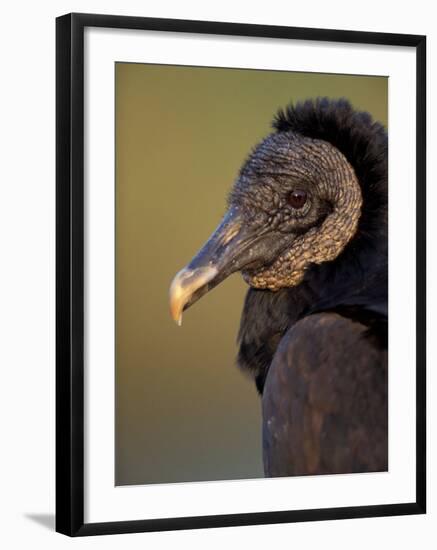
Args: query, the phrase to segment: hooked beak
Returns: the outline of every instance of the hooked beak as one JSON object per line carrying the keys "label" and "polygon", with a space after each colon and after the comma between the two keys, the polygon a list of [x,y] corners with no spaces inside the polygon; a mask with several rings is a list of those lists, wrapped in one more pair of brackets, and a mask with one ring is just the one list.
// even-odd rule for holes
{"label": "hooked beak", "polygon": [[203,247],[187,266],[177,273],[171,284],[169,294],[171,316],[177,324],[181,325],[183,311],[189,307],[201,297],[231,274],[241,269],[244,261],[244,255],[253,240],[253,235],[243,227],[242,219],[237,208],[233,207],[228,211],[215,231]]}
{"label": "hooked beak", "polygon": [[179,326],[182,321],[182,313],[204,295],[233,273],[239,271],[252,272],[272,262],[284,247],[288,243],[295,237],[291,234],[282,235],[267,228],[254,227],[244,221],[238,208],[234,206],[230,208],[215,231],[203,247],[187,266],[177,273],[171,284],[169,294],[171,316]]}

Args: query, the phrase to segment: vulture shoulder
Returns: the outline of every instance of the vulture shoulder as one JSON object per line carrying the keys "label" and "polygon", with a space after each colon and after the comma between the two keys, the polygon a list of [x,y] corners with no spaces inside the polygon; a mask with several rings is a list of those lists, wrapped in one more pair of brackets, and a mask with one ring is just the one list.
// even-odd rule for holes
{"label": "vulture shoulder", "polygon": [[287,476],[379,471],[387,470],[388,457],[387,426],[388,421],[387,400],[387,319],[375,312],[357,311],[351,308],[340,313],[334,311],[313,314],[302,319],[290,328],[281,340],[267,375],[262,401],[263,413],[263,449],[266,476]]}

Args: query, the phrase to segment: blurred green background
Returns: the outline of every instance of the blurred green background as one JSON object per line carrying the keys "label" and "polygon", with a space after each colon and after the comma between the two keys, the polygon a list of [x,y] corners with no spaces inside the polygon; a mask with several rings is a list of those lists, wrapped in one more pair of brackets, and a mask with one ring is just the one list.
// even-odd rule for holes
{"label": "blurred green background", "polygon": [[182,327],[177,327],[170,317],[168,309],[168,288],[174,274],[190,260],[218,223],[225,209],[226,196],[248,151],[270,131],[271,120],[277,109],[293,101],[320,96],[347,97],[356,108],[369,111],[376,119],[387,125],[388,79],[376,77],[116,63],[116,446],[115,485],[251,478],[263,477],[262,464],[260,402],[253,382],[242,374],[235,365],[236,339],[246,286],[239,275],[232,276],[185,313]]}

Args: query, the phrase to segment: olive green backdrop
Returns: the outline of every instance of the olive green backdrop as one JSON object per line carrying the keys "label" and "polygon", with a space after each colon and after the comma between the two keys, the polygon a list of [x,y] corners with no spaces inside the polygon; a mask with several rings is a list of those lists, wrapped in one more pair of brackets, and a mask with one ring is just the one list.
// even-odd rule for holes
{"label": "olive green backdrop", "polygon": [[117,485],[250,478],[262,477],[260,403],[253,382],[242,374],[235,365],[236,339],[246,286],[239,275],[232,276],[185,313],[182,327],[177,327],[168,313],[168,288],[174,274],[188,262],[216,226],[225,209],[226,196],[248,151],[269,132],[273,113],[291,101],[319,96],[346,97],[358,108],[371,112],[375,118],[387,125],[387,78],[372,77],[116,63],[116,464],[115,481]]}

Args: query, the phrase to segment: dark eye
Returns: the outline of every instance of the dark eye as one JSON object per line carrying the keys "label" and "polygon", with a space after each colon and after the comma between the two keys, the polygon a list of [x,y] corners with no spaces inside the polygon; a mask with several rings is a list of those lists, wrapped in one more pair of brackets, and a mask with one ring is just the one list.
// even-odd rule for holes
{"label": "dark eye", "polygon": [[292,191],[291,191],[288,196],[288,203],[295,209],[301,209],[306,203],[307,199],[307,195],[306,191],[300,189],[296,189]]}

